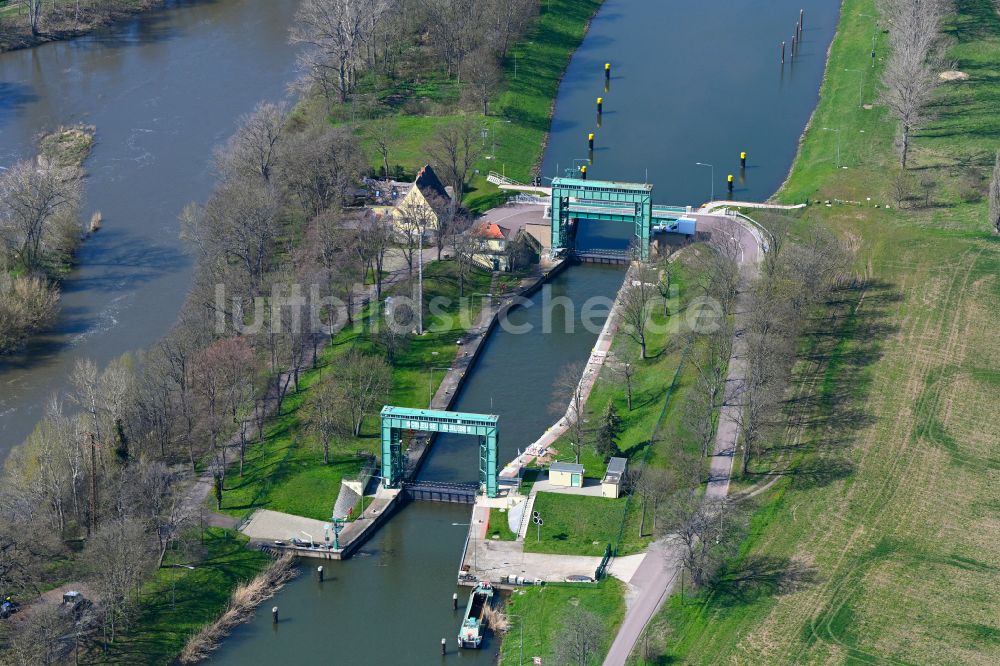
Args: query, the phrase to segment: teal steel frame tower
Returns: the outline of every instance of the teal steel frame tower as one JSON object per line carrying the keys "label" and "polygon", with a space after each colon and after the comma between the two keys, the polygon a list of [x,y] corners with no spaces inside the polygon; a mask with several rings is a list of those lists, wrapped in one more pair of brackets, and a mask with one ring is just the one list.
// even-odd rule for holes
{"label": "teal steel frame tower", "polygon": [[384,406],[381,412],[381,461],[383,486],[387,488],[396,488],[402,484],[406,465],[403,443],[404,432],[415,431],[457,434],[476,436],[479,441],[479,482],[488,497],[496,497],[498,493],[497,451],[499,434],[497,416],[457,412]]}
{"label": "teal steel frame tower", "polygon": [[653,221],[652,184],[645,184],[590,180],[571,178],[555,178],[552,182],[552,188],[550,212],[551,218],[551,245],[553,256],[568,249],[570,219],[586,219],[619,221],[634,224],[635,230],[636,258],[646,261],[649,257],[650,238]]}

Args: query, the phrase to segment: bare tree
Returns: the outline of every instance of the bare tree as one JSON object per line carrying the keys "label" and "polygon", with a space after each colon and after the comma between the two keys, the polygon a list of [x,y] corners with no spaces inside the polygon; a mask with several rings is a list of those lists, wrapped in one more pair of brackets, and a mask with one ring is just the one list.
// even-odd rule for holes
{"label": "bare tree", "polygon": [[325,122],[310,127],[291,136],[287,141],[286,154],[282,161],[282,170],[285,183],[307,216],[316,216],[331,208],[350,204],[353,191],[368,166],[356,136],[349,129],[329,127]]}
{"label": "bare tree", "polygon": [[75,179],[63,179],[55,168],[36,166],[32,161],[18,162],[0,173],[0,238],[17,264],[29,273],[45,268],[45,262],[63,256],[72,249],[79,233],[78,211],[80,196],[79,182]]}
{"label": "bare tree", "polygon": [[891,53],[882,76],[883,87],[879,101],[887,107],[899,123],[900,136],[899,147],[901,168],[906,169],[912,134],[923,126],[929,118],[928,106],[940,81],[938,75],[941,25],[948,6],[945,0],[881,0],[880,9],[884,18],[892,27],[889,38]]}
{"label": "bare tree", "polygon": [[23,0],[27,10],[27,18],[32,37],[39,35],[39,30],[43,7],[43,0]]}
{"label": "bare tree", "polygon": [[652,468],[647,466],[640,474],[635,483],[635,490],[640,496],[642,503],[639,532],[640,537],[645,535],[645,524],[648,511],[653,519],[652,528],[655,533],[657,529],[657,517],[660,502],[664,500],[676,490],[677,482],[667,471],[657,468]]}
{"label": "bare tree", "polygon": [[304,413],[304,418],[307,431],[317,437],[322,448],[324,464],[329,464],[331,443],[336,436],[352,432],[353,425],[348,419],[344,391],[337,385],[336,378],[330,375],[325,375],[311,389]]}
{"label": "bare tree", "polygon": [[398,127],[392,119],[383,118],[375,120],[367,124],[366,135],[382,159],[383,171],[383,177],[390,178],[390,152],[401,138]]}
{"label": "bare tree", "polygon": [[409,278],[413,278],[414,262],[418,249],[423,246],[422,239],[433,228],[435,221],[433,213],[425,206],[411,201],[405,203],[398,208],[399,215],[396,225],[400,233],[401,246],[407,265]]}
{"label": "bare tree", "polygon": [[292,28],[292,43],[306,45],[306,49],[299,57],[299,66],[304,72],[306,84],[318,86],[327,96],[334,92],[341,102],[345,102],[353,89],[356,78],[355,74],[362,63],[365,45],[370,39],[371,33],[390,7],[390,3],[383,0],[304,0],[295,13],[295,22]]}
{"label": "bare tree", "polygon": [[556,646],[556,662],[562,666],[590,666],[595,658],[599,656],[601,648],[605,640],[606,628],[599,618],[589,610],[576,606],[569,606],[565,611],[562,626]]}
{"label": "bare tree", "polygon": [[460,83],[465,57],[475,49],[481,38],[483,22],[484,3],[477,0],[422,0],[421,5],[425,14],[425,24],[430,40],[431,47],[446,64],[448,76],[456,72]]}
{"label": "bare tree", "polygon": [[482,48],[470,55],[466,64],[468,89],[472,97],[482,110],[483,116],[489,116],[489,102],[496,94],[502,82],[502,79],[498,60],[491,49]]}
{"label": "bare tree", "polygon": [[491,44],[498,57],[502,60],[506,57],[513,41],[525,31],[537,14],[539,4],[533,0],[488,0],[485,10],[489,27],[486,33],[491,39]]}
{"label": "bare tree", "polygon": [[633,407],[633,392],[635,379],[638,368],[631,350],[626,347],[619,351],[614,353],[614,357],[610,366],[613,373],[624,385],[626,389],[627,407],[628,411],[632,411]]}
{"label": "bare tree", "polygon": [[551,406],[551,411],[557,414],[564,414],[570,439],[570,445],[573,451],[576,463],[579,464],[582,452],[586,445],[587,435],[584,410],[585,402],[580,384],[585,364],[577,362],[566,366],[557,374],[555,383],[553,387],[554,400]]}
{"label": "bare tree", "polygon": [[699,587],[711,582],[720,567],[728,557],[738,551],[745,522],[745,513],[736,503],[729,499],[703,498],[686,489],[681,489],[661,504],[661,516],[660,533],[681,546],[683,564],[691,576],[692,582]]}
{"label": "bare tree", "polygon": [[479,124],[472,117],[465,117],[440,125],[436,130],[426,150],[430,156],[434,166],[439,169],[453,189],[453,197],[457,203],[462,200],[469,173],[482,152]]}
{"label": "bare tree", "polygon": [[365,268],[366,273],[370,271],[373,275],[376,287],[376,297],[382,299],[383,269],[386,253],[392,243],[395,233],[392,223],[384,217],[373,214],[368,214],[359,221],[357,232],[357,241],[355,248]]}
{"label": "bare tree", "polygon": [[265,182],[269,182],[280,159],[281,144],[288,119],[288,106],[284,103],[260,102],[252,113],[241,116],[237,131],[224,148],[216,152],[216,160],[217,166],[224,177],[258,177]]}
{"label": "bare tree", "polygon": [[990,224],[996,233],[1000,233],[1000,150],[996,155],[994,167],[989,187],[988,201],[989,203],[989,216]]}
{"label": "bare tree", "polygon": [[392,373],[391,366],[379,357],[365,354],[353,348],[339,359],[332,372],[334,381],[340,392],[344,411],[348,419],[351,434],[356,437],[360,434],[364,419],[378,401],[388,394],[392,386]]}
{"label": "bare tree", "polygon": [[57,318],[60,294],[44,278],[31,276],[21,276],[13,277],[0,269],[0,355],[16,348],[32,333],[51,325]]}
{"label": "bare tree", "polygon": [[629,283],[624,286],[620,299],[620,310],[623,324],[622,332],[639,346],[640,352],[640,359],[646,359],[648,338],[647,334],[651,307],[658,292],[655,283],[650,282],[653,277],[641,267],[636,272]]}

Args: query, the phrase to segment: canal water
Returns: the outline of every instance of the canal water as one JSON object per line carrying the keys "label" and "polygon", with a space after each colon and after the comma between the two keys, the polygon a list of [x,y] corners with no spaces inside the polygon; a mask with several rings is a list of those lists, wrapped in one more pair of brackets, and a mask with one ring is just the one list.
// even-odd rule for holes
{"label": "canal water", "polygon": [[[716,196],[724,196],[727,169],[738,175],[738,151],[747,150],[752,157],[735,197],[764,199],[777,189],[789,169],[798,139],[816,102],[826,51],[836,26],[838,3],[813,0],[757,2],[688,3],[606,0],[561,84],[543,174],[549,176],[586,154],[586,133],[595,130],[594,102],[599,94],[606,99],[591,178],[645,181],[654,183],[657,203],[692,204],[709,199],[710,169],[693,166],[696,161],[715,164]],[[469,519],[468,507],[412,502],[366,545],[355,559],[326,565],[337,578],[319,586],[311,572],[290,584],[272,602],[281,607],[282,624],[272,627],[268,604],[228,639],[211,661],[228,665],[314,658],[323,663],[358,664],[492,663],[497,646],[492,638],[481,652],[454,648],[459,619],[450,602]],[[569,270],[554,279],[549,297],[569,296],[577,307],[571,318],[557,309],[552,321],[574,320],[575,333],[553,324],[551,332],[514,335],[498,329],[492,334],[455,404],[455,409],[500,414],[501,462],[508,461],[556,420],[549,408],[553,384],[561,368],[586,359],[597,336],[581,327],[582,302],[591,297],[611,298],[621,283],[620,269],[583,265]],[[420,474],[421,478],[464,482],[476,479],[476,442],[465,438],[442,437],[436,442]],[[592,222],[580,225],[578,245],[608,248],[627,243],[629,228]],[[804,43],[794,64],[780,68],[778,45],[790,37],[801,6],[806,10]],[[534,296],[532,307],[512,313],[512,323],[541,322],[545,293]],[[603,62],[612,61],[615,70],[607,93],[603,93]],[[439,657],[440,638],[448,639],[448,657]],[[468,591],[459,590],[463,604]]]}
{"label": "canal water", "polygon": [[64,283],[62,315],[55,329],[20,355],[0,358],[0,461],[32,431],[48,396],[63,389],[76,359],[92,358],[101,366],[123,353],[147,347],[163,336],[176,319],[190,281],[192,266],[179,241],[179,213],[188,202],[204,200],[216,180],[211,167],[211,149],[233,133],[239,116],[264,99],[281,99],[294,75],[295,49],[288,44],[288,28],[298,0],[204,0],[170,2],[166,8],[81,38],[0,54],[0,167],[34,155],[37,135],[76,122],[97,127],[96,144],[87,164],[86,214],[99,209],[105,218],[101,231],[81,245],[78,267]]}

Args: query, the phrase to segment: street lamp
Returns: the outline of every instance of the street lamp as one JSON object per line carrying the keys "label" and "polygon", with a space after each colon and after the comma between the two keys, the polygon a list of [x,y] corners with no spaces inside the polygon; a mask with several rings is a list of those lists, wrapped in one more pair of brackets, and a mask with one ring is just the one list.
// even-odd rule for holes
{"label": "street lamp", "polygon": [[861,13],[857,16],[865,17],[873,19],[873,32],[871,52],[871,67],[874,68],[876,61],[876,43],[878,31],[879,20],[878,16]]}
{"label": "street lamp", "polygon": [[834,128],[822,127],[821,129],[825,131],[829,131],[836,132],[837,136],[837,154],[836,152],[837,160],[837,168],[839,169],[841,166],[840,138],[840,129]]}
{"label": "street lamp", "polygon": [[433,399],[433,390],[432,386],[433,378],[434,371],[448,371],[452,369],[449,367],[429,367],[428,370],[428,404],[429,408]]}
{"label": "street lamp", "polygon": [[859,87],[859,107],[863,107],[863,94],[864,86],[866,75],[866,71],[857,69],[846,69],[843,71],[848,72],[860,73],[862,75]]}
{"label": "street lamp", "polygon": [[696,162],[697,166],[709,167],[711,170],[711,195],[710,200],[714,202],[714,165],[700,162]]}
{"label": "street lamp", "polygon": [[520,640],[520,647],[519,666],[523,664],[524,651],[523,650],[523,634],[524,616],[514,614],[510,614],[506,617],[511,618],[516,618],[519,620]]}

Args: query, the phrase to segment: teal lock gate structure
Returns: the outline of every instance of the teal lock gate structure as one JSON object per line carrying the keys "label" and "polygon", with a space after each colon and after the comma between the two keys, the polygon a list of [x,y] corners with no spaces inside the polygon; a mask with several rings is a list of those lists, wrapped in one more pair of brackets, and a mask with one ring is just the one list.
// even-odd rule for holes
{"label": "teal lock gate structure", "polygon": [[552,182],[552,189],[550,209],[551,221],[551,246],[553,253],[570,249],[569,225],[571,219],[587,219],[616,221],[634,225],[635,248],[641,260],[648,260],[651,227],[653,223],[652,184],[645,184],[590,180],[574,178],[555,178]]}
{"label": "teal lock gate structure", "polygon": [[422,432],[446,433],[475,436],[479,441],[479,482],[488,497],[496,497],[498,493],[497,449],[499,436],[498,416],[458,412],[385,406],[381,412],[381,456],[383,485],[387,488],[399,488],[403,484],[406,464],[403,448],[403,440],[407,433]]}

